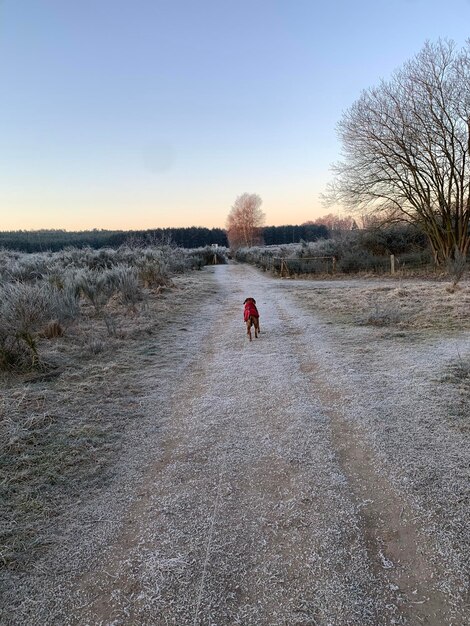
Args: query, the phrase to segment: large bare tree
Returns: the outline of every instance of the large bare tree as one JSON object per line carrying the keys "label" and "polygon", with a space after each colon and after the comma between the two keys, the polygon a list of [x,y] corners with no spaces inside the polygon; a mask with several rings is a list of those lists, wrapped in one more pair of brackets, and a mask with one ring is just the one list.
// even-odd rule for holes
{"label": "large bare tree", "polygon": [[335,175],[328,194],[329,198],[354,210],[383,213],[418,224],[428,236],[436,261],[440,263],[466,254],[469,248],[470,186],[470,39],[462,49],[457,49],[454,43],[446,41],[427,43],[419,54],[394,73],[390,81],[382,81],[378,87],[366,90],[345,114],[339,124],[339,132],[343,147],[344,161],[334,166]]}
{"label": "large bare tree", "polygon": [[262,243],[262,227],[264,223],[265,216],[261,209],[262,200],[259,195],[255,194],[244,193],[236,198],[227,218],[226,228],[228,240],[231,248],[248,247]]}

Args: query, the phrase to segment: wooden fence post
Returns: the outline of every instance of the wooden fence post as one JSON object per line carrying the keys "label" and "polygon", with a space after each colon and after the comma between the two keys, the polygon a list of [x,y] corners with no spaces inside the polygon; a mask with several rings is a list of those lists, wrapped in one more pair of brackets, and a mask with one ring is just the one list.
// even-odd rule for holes
{"label": "wooden fence post", "polygon": [[394,275],[395,273],[395,256],[396,255],[392,254],[390,256],[390,263],[391,271],[391,275]]}

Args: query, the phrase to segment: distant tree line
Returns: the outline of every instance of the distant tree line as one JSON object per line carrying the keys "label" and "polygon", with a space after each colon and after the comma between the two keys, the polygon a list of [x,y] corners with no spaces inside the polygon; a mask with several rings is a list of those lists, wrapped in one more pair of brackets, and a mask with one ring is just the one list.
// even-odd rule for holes
{"label": "distant tree line", "polygon": [[227,246],[227,239],[225,231],[221,228],[189,227],[181,228],[152,229],[144,231],[122,231],[114,233],[110,238],[108,246],[114,247],[132,242],[146,244],[169,243],[178,247],[189,248],[197,248],[209,245],[216,244],[220,246]]}
{"label": "distant tree line", "polygon": [[294,225],[272,226],[264,227],[263,231],[264,245],[276,245],[292,243],[297,243],[302,240],[308,242],[320,239],[327,239],[330,235],[329,230],[326,225],[309,223],[310,224]]}
{"label": "distant tree line", "polygon": [[131,243],[139,245],[155,244],[163,242],[186,248],[196,248],[214,244],[227,247],[227,238],[224,230],[219,228],[188,227],[188,228],[151,229],[143,231],[117,231],[105,230],[77,231],[54,230],[20,231],[10,231],[0,232],[0,248],[29,252],[48,251],[57,251],[70,246],[81,248],[86,247],[97,249],[104,247],[116,248],[122,245]]}
{"label": "distant tree line", "polygon": [[[220,228],[188,227],[184,228],[151,229],[143,231],[123,231],[101,230],[96,229],[88,231],[45,230],[28,231],[24,230],[0,232],[0,248],[25,252],[58,251],[67,247],[88,247],[95,249],[106,247],[116,248],[125,244],[147,245],[163,242],[186,248],[196,248],[214,244],[221,246],[228,246],[226,230]],[[303,225],[268,226],[261,229],[265,245],[273,245],[304,241],[315,241],[321,238],[328,238],[329,230],[325,225],[311,224]]]}

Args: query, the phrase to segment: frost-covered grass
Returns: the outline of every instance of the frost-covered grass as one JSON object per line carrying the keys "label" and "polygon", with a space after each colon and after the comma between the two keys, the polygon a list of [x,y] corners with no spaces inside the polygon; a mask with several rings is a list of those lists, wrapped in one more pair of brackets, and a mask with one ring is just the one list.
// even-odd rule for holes
{"label": "frost-covered grass", "polygon": [[[235,259],[240,262],[248,263],[257,267],[277,273],[280,271],[280,264],[279,259],[285,259],[289,270],[292,274],[311,273],[317,272],[322,273],[331,272],[332,267],[326,263],[323,257],[332,257],[338,255],[338,243],[332,239],[300,244],[293,244],[262,246],[258,246],[247,248],[241,248],[235,252]],[[320,257],[317,263],[312,262],[312,257]]]}
{"label": "frost-covered grass", "polygon": [[[214,250],[210,247],[193,250],[186,250],[165,246],[160,247],[105,249],[97,251],[89,249],[67,249],[57,253],[43,253],[29,254],[0,251],[0,370],[21,370],[47,366],[42,359],[44,344],[51,336],[50,328],[54,325],[56,329],[52,336],[67,334],[67,329],[79,320],[94,314],[109,320],[112,311],[113,318],[119,304],[127,310],[118,311],[118,315],[126,315],[130,309],[136,314],[138,303],[145,305],[146,300],[162,290],[171,286],[173,276],[212,263],[216,254],[218,262],[225,262],[225,251],[221,249]],[[88,308],[91,303],[94,313]]]}
{"label": "frost-covered grass", "polygon": [[333,320],[338,319],[352,324],[394,327],[400,329],[433,329],[462,330],[470,328],[470,284],[468,280],[461,283],[458,289],[449,290],[445,282],[414,279],[396,281],[387,279],[366,281],[360,280],[316,282],[307,284],[296,283],[296,292],[317,311]]}
{"label": "frost-covered grass", "polygon": [[[34,382],[21,385],[7,384],[0,402],[0,493],[2,525],[0,535],[0,568],[20,568],[31,562],[56,539],[50,535],[50,525],[69,503],[92,488],[97,488],[109,478],[106,468],[120,435],[112,416],[100,403],[106,401],[106,396],[96,402],[96,392],[103,391],[91,372],[83,375],[83,383],[70,384],[68,390],[62,385]],[[93,384],[93,378],[97,386],[92,394],[87,384]]]}
{"label": "frost-covered grass", "polygon": [[[235,257],[238,261],[249,263],[265,270],[271,270],[274,274],[287,273],[292,277],[305,275],[373,273],[384,274],[390,272],[390,254],[394,253],[396,270],[405,273],[415,272],[428,273],[435,273],[430,252],[426,247],[390,241],[387,245],[380,241],[380,234],[357,231],[349,231],[335,238],[291,244],[242,248],[236,251]],[[280,258],[285,262],[281,268]]]}
{"label": "frost-covered grass", "polygon": [[[470,283],[462,280],[457,290],[449,289],[448,283],[432,280],[398,280],[373,278],[327,281],[274,281],[284,294],[287,307],[291,307],[288,298],[294,297],[301,310],[292,307],[291,314],[299,335],[300,348],[305,358],[319,364],[312,377],[313,393],[321,393],[322,384],[353,430],[376,451],[376,462],[389,476],[390,484],[403,492],[416,509],[412,516],[404,512],[397,529],[408,519],[421,527],[420,535],[436,542],[430,551],[429,562],[440,572],[434,575],[438,589],[448,597],[450,605],[455,597],[460,603],[470,580],[470,535],[467,520],[469,516],[469,469],[468,438],[470,431]],[[467,624],[469,616],[468,603],[463,616],[454,623]]]}
{"label": "frost-covered grass", "polygon": [[[188,273],[189,269],[198,269],[214,257],[206,249],[186,251],[172,248],[124,249],[119,250],[65,250],[59,253],[23,254],[0,251],[0,567],[18,568],[36,557],[54,538],[48,535],[49,523],[84,492],[97,488],[109,479],[109,463],[116,457],[127,424],[138,418],[140,409],[133,397],[135,382],[125,375],[129,370],[136,371],[146,357],[147,345],[160,335],[178,311],[207,298],[207,284],[201,284],[199,273]],[[171,357],[162,351],[161,364],[166,365]],[[158,355],[158,345],[151,349]]]}
{"label": "frost-covered grass", "polygon": [[[454,402],[452,407],[447,414],[447,421],[455,428],[463,433],[470,434],[470,350],[462,353],[458,352],[456,358],[448,364],[447,370],[441,380],[444,385],[452,385],[456,390],[458,394],[458,401]],[[462,349],[465,350],[465,345]]]}

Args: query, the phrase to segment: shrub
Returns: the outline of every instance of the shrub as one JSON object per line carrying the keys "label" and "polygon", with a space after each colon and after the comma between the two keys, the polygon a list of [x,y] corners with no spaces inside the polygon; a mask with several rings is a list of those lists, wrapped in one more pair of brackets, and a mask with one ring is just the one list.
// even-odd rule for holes
{"label": "shrub", "polygon": [[458,283],[462,278],[464,274],[466,269],[467,261],[466,256],[462,253],[456,248],[454,252],[454,257],[447,260],[447,271],[449,275],[452,279],[452,287],[455,288]]}
{"label": "shrub", "polygon": [[147,250],[137,261],[136,264],[140,280],[145,288],[154,288],[169,284],[169,269],[167,261],[161,252]]}
{"label": "shrub", "polygon": [[103,271],[84,269],[77,276],[77,285],[82,293],[90,302],[98,312],[105,306],[116,289],[116,282],[115,275],[109,271]]}
{"label": "shrub", "polygon": [[13,283],[3,286],[0,291],[0,368],[4,369],[19,368],[30,368],[40,365],[40,360],[38,350],[38,337],[48,323],[56,319],[60,306],[60,298],[56,289],[46,282],[34,284]]}
{"label": "shrub", "polygon": [[331,271],[332,263],[321,257],[335,258],[337,271],[347,273],[366,272],[376,272],[381,273],[390,271],[390,254],[395,254],[397,267],[411,269],[433,263],[426,237],[418,228],[405,224],[396,224],[387,227],[367,230],[354,230],[342,232],[340,237],[309,242],[301,241],[297,244],[288,244],[280,246],[241,248],[235,252],[235,257],[238,261],[252,264],[267,270],[279,271],[281,266],[279,259],[285,259],[289,273],[295,274]]}
{"label": "shrub", "polygon": [[69,276],[67,273],[64,277],[63,287],[55,290],[56,298],[56,315],[61,324],[74,319],[80,314],[80,290],[74,275]]}
{"label": "shrub", "polygon": [[394,303],[380,304],[376,302],[374,310],[364,317],[358,320],[358,322],[365,325],[382,326],[388,326],[397,324],[402,321],[403,317],[399,307]]}
{"label": "shrub", "polygon": [[190,251],[187,258],[191,261],[191,266],[199,269],[204,266],[215,264],[224,264],[227,262],[226,255],[226,248],[214,248],[211,246],[205,246],[205,247]]}
{"label": "shrub", "polygon": [[139,282],[139,278],[137,269],[126,266],[117,266],[112,270],[114,279],[121,298],[122,303],[134,307],[142,298],[142,291]]}
{"label": "shrub", "polygon": [[364,271],[372,271],[377,272],[390,270],[390,262],[389,257],[381,257],[375,256],[366,250],[362,249],[356,250],[352,249],[342,254],[338,262],[337,268],[340,272],[349,273],[354,273]]}
{"label": "shrub", "polygon": [[24,255],[10,255],[4,255],[4,261],[1,273],[2,277],[5,282],[33,282],[38,280],[50,272],[52,263],[49,255],[40,254]]}

